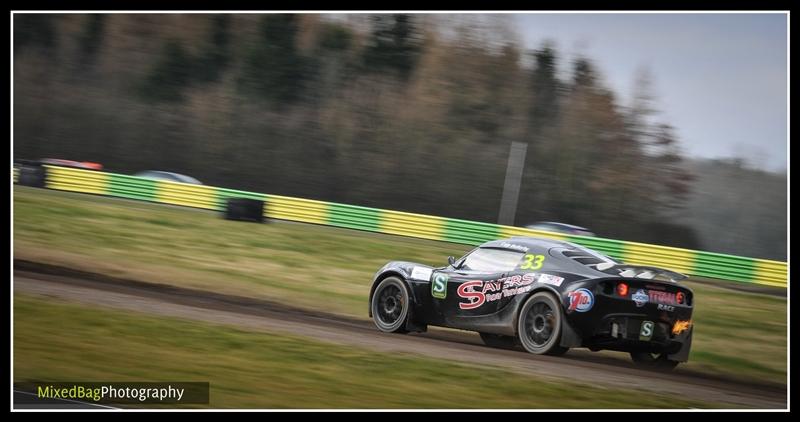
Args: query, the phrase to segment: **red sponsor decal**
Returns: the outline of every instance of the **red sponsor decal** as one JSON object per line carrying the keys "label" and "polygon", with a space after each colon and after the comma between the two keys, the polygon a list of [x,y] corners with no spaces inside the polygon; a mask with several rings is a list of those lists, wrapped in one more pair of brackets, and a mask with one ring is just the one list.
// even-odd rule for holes
{"label": "red sponsor decal", "polygon": [[504,282],[503,288],[508,288],[518,286],[525,286],[534,283],[535,279],[536,273],[528,273],[521,275],[516,275],[500,279],[500,281]]}
{"label": "red sponsor decal", "polygon": [[479,280],[475,281],[470,281],[463,283],[458,287],[457,292],[459,296],[470,300],[470,303],[459,303],[460,309],[467,310],[476,308],[482,305],[485,301],[485,296],[483,292],[479,292],[473,291],[473,288],[482,286],[483,282]]}
{"label": "red sponsor decal", "polygon": [[570,292],[569,297],[570,301],[569,310],[575,310],[581,304],[587,304],[589,301],[589,297],[582,292]]}
{"label": "red sponsor decal", "polygon": [[649,290],[648,292],[650,301],[656,303],[660,304],[673,305],[677,304],[676,296],[675,293],[660,291]]}
{"label": "red sponsor decal", "polygon": [[517,275],[484,282],[480,280],[473,280],[462,283],[457,289],[457,293],[459,297],[470,300],[466,303],[459,303],[460,309],[465,310],[475,309],[488,302],[499,300],[504,297],[508,297],[527,292],[531,290],[535,281],[536,273],[527,273],[523,275]]}
{"label": "red sponsor decal", "polygon": [[568,293],[569,301],[569,305],[568,310],[572,311],[585,312],[591,309],[593,305],[594,300],[593,295],[588,289],[582,288]]}
{"label": "red sponsor decal", "polygon": [[489,281],[488,283],[487,281],[483,287],[482,292],[485,293],[490,291],[501,290],[503,285],[502,282],[495,282]]}

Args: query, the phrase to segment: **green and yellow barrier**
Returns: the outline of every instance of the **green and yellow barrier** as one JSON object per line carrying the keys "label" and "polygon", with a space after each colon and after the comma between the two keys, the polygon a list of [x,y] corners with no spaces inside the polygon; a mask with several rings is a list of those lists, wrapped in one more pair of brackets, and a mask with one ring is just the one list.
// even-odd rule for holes
{"label": "green and yellow barrier", "polygon": [[593,249],[630,264],[664,267],[689,275],[780,287],[788,287],[788,263],[671,247],[591,237],[575,236],[501,225],[343,204],[206,186],[145,179],[132,176],[53,166],[46,166],[48,171],[46,187],[52,189],[94,194],[219,211],[224,210],[227,197],[243,197],[265,201],[264,216],[269,218],[325,225],[337,227],[473,245],[495,239],[516,236],[534,236],[568,241]]}

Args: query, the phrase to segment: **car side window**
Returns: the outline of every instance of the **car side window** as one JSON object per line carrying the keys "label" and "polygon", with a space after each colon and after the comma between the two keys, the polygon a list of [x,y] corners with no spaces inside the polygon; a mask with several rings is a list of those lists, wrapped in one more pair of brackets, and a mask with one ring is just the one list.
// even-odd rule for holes
{"label": "car side window", "polygon": [[463,264],[460,269],[465,270],[485,272],[501,272],[513,270],[521,260],[524,254],[522,252],[491,248],[478,248],[468,255],[465,259]]}

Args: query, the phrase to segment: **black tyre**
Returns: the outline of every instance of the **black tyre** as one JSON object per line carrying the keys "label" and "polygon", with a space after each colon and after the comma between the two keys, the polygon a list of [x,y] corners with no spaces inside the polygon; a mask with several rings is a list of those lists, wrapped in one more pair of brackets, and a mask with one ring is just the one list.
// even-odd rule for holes
{"label": "black tyre", "polygon": [[496,348],[507,349],[513,349],[518,343],[517,337],[494,334],[486,333],[479,333],[481,338],[485,345]]}
{"label": "black tyre", "polygon": [[264,201],[247,198],[227,198],[226,205],[223,215],[225,219],[237,221],[248,221],[262,223],[264,220],[263,214],[264,206]]}
{"label": "black tyre", "polygon": [[668,359],[667,355],[665,354],[642,352],[631,352],[630,354],[633,361],[643,367],[662,370],[673,370],[680,362]]}
{"label": "black tyre", "polygon": [[561,337],[562,324],[564,319],[560,304],[551,293],[539,292],[529,298],[522,307],[518,320],[518,334],[519,340],[525,350],[534,354],[562,355],[569,349],[559,345]]}
{"label": "black tyre", "polygon": [[374,323],[381,331],[395,333],[406,333],[406,323],[409,317],[410,299],[408,290],[404,282],[399,277],[388,277],[379,283],[372,297],[371,309]]}
{"label": "black tyre", "polygon": [[46,187],[47,169],[40,165],[22,165],[19,169],[17,183],[21,185],[43,188]]}

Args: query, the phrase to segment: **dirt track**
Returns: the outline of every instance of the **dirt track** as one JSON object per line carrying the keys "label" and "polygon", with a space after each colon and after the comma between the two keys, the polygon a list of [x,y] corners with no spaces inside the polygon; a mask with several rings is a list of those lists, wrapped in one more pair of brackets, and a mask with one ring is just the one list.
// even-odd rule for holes
{"label": "dirt track", "polygon": [[291,308],[278,303],[128,280],[124,280],[67,270],[61,270],[68,275],[54,275],[59,271],[44,267],[28,272],[35,266],[15,261],[14,292],[55,297],[74,302],[231,325],[257,331],[282,332],[385,352],[405,353],[437,357],[476,365],[510,368],[515,372],[553,379],[601,386],[648,390],[719,403],[760,408],[787,408],[785,386],[758,385],[710,377],[704,374],[678,370],[669,374],[636,369],[626,360],[607,357],[582,350],[572,350],[564,357],[535,356],[521,351],[493,349],[483,346],[476,334],[452,330],[432,329],[425,334],[395,335],[381,333],[368,321]]}

